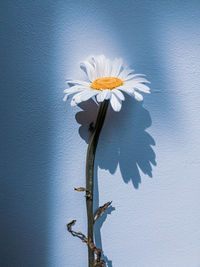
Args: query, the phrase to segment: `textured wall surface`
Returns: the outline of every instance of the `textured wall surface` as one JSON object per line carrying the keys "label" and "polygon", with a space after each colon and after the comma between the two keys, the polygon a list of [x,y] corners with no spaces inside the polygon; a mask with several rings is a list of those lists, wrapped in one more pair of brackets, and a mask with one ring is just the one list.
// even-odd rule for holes
{"label": "textured wall surface", "polygon": [[167,0],[117,1],[112,0],[42,1],[9,0],[1,2],[1,88],[0,108],[1,116],[0,147],[1,151],[0,210],[0,249],[1,253],[0,266],[5,267],[87,267],[87,247],[77,239],[72,237],[66,230],[66,223],[73,219],[77,219],[76,229],[86,232],[86,210],[83,194],[73,191],[73,187],[85,185],[85,157],[89,133],[88,124],[96,118],[97,106],[91,102],[83,104],[79,107],[71,108],[69,103],[62,103],[63,92],[66,78],[82,79],[84,75],[79,68],[79,62],[92,54],[104,54],[109,57],[121,57],[139,73],[145,73],[151,82],[152,94],[144,97],[144,103],[139,103],[127,97],[120,114],[109,110],[100,140],[96,157],[95,206],[101,205],[112,199],[112,206],[106,215],[101,218],[95,227],[96,246],[103,247],[103,253],[108,267],[200,267],[200,177],[199,173],[200,129],[200,1]]}

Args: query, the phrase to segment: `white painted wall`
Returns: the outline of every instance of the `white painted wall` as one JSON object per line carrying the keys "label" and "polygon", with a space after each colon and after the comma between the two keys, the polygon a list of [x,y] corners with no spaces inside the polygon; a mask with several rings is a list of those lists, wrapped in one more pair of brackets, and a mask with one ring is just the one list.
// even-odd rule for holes
{"label": "white painted wall", "polygon": [[85,160],[89,133],[87,127],[96,116],[96,106],[90,102],[75,108],[62,101],[65,80],[69,78],[82,79],[84,75],[79,68],[79,62],[91,54],[104,54],[108,57],[123,57],[125,62],[133,67],[137,73],[145,73],[151,82],[152,94],[144,97],[142,105],[127,97],[120,114],[109,110],[97,150],[96,165],[97,179],[95,183],[96,198],[95,205],[101,205],[112,199],[112,208],[109,214],[97,223],[95,231],[97,245],[103,248],[104,255],[109,267],[200,267],[200,210],[199,206],[200,196],[199,156],[200,146],[199,136],[200,128],[199,86],[200,82],[200,29],[199,1],[136,1],[88,1],[67,1],[59,0],[46,3],[18,1],[10,2],[4,5],[12,14],[9,21],[5,11],[4,17],[10,31],[5,30],[4,46],[8,49],[9,61],[4,56],[4,60],[9,67],[4,72],[4,91],[1,105],[3,112],[2,124],[5,130],[1,133],[3,138],[3,173],[1,198],[3,219],[1,229],[3,234],[1,266],[72,267],[87,267],[87,247],[67,232],[66,225],[71,219],[77,219],[76,229],[86,232],[86,215],[85,200],[82,194],[74,191],[72,187],[85,186]]}

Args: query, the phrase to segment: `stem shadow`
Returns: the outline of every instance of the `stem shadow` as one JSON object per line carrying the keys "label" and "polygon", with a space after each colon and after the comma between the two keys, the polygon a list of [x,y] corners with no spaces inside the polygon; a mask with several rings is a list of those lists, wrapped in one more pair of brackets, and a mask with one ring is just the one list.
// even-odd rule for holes
{"label": "stem shadow", "polygon": [[[114,208],[112,205],[108,207],[102,216],[98,218],[94,225],[94,235],[96,246],[97,248],[101,249],[102,253],[102,259],[106,262],[107,266],[108,267],[113,267],[112,262],[112,261],[108,259],[108,257],[104,254],[102,242],[101,233],[101,228],[103,224],[106,220],[108,216],[109,215],[115,210],[115,206]],[[103,203],[99,204],[99,192],[98,179],[97,172],[98,166],[99,165],[95,164],[95,168],[94,183],[94,210],[97,210],[100,205],[105,204]]]}

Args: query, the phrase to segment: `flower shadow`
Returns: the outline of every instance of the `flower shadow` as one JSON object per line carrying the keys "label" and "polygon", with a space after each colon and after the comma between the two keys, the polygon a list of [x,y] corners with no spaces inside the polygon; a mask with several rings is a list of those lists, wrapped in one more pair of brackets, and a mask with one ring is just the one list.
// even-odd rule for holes
{"label": "flower shadow", "polygon": [[[151,126],[152,122],[150,114],[143,106],[143,103],[137,101],[126,95],[126,100],[123,104],[122,109],[119,113],[114,111],[109,107],[102,133],[101,134],[98,146],[95,163],[95,177],[94,190],[95,194],[94,207],[96,209],[104,203],[99,203],[99,195],[97,173],[98,166],[99,168],[107,170],[112,174],[114,174],[119,164],[122,177],[125,183],[132,182],[133,188],[138,189],[141,182],[141,172],[151,178],[153,177],[152,172],[152,166],[156,166],[156,156],[152,147],[156,145],[153,137],[145,130]],[[92,100],[82,103],[78,106],[83,110],[76,114],[76,121],[80,124],[79,131],[80,136],[88,143],[91,132],[90,131],[91,125],[95,123],[98,110],[98,105]],[[107,210],[103,216],[96,221],[94,229],[96,245],[102,250],[101,228],[107,217],[115,208],[111,206]],[[103,257],[106,262],[108,267],[112,267],[112,262],[103,253]]]}
{"label": "flower shadow", "polygon": [[[96,164],[102,169],[109,170],[110,174],[114,174],[118,165],[120,169],[122,177],[125,183],[131,182],[136,190],[141,182],[141,171],[152,179],[152,166],[156,166],[156,156],[152,147],[156,145],[153,137],[145,130],[151,126],[152,122],[150,114],[143,106],[143,103],[135,101],[134,99],[130,99],[130,97],[126,96],[126,101],[122,107],[121,112],[117,113],[110,108],[109,108],[104,127],[100,137],[96,159]],[[88,143],[90,132],[91,123],[95,122],[98,110],[98,107],[94,101],[91,100],[86,103],[83,102],[80,106],[82,110],[76,114],[76,121],[80,124],[79,133],[82,138]],[[133,114],[131,118],[129,114]]]}

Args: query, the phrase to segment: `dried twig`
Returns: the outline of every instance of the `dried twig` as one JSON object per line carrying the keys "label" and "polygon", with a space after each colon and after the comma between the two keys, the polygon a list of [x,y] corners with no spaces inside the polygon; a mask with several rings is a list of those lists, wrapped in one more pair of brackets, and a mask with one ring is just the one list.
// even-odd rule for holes
{"label": "dried twig", "polygon": [[74,188],[75,191],[82,192],[86,191],[86,188],[82,187],[78,187],[80,188]]}
{"label": "dried twig", "polygon": [[72,235],[77,237],[81,239],[83,241],[81,242],[88,243],[88,240],[86,236],[81,232],[80,231],[78,232],[72,230],[72,226],[75,225],[76,221],[77,220],[72,220],[71,222],[67,224],[67,228],[68,230]]}
{"label": "dried twig", "polygon": [[80,188],[74,188],[75,191],[82,192],[86,192],[86,193],[85,197],[89,199],[92,199],[92,195],[91,195],[90,191],[86,190],[86,188],[82,187],[78,187]]}
{"label": "dried twig", "polygon": [[96,211],[94,215],[94,222],[101,216],[102,216],[106,209],[111,205],[112,201],[110,201],[104,204],[104,205],[99,207]]}
{"label": "dried twig", "polygon": [[92,251],[93,251],[96,256],[96,258],[94,262],[94,266],[97,267],[105,267],[105,261],[101,259],[102,253],[100,249],[96,248],[95,244],[91,241],[88,243],[88,245]]}
{"label": "dried twig", "polygon": [[96,258],[94,262],[94,267],[105,267],[105,261],[101,259],[101,257],[102,253],[100,249],[96,248],[96,247],[93,241],[89,241],[88,243],[88,239],[81,231],[77,232],[73,230],[72,231],[72,226],[74,226],[76,222],[76,220],[72,220],[71,222],[67,224],[67,229],[72,235],[77,237],[81,239],[82,241],[83,242],[87,244],[89,248],[93,251],[96,256]]}

